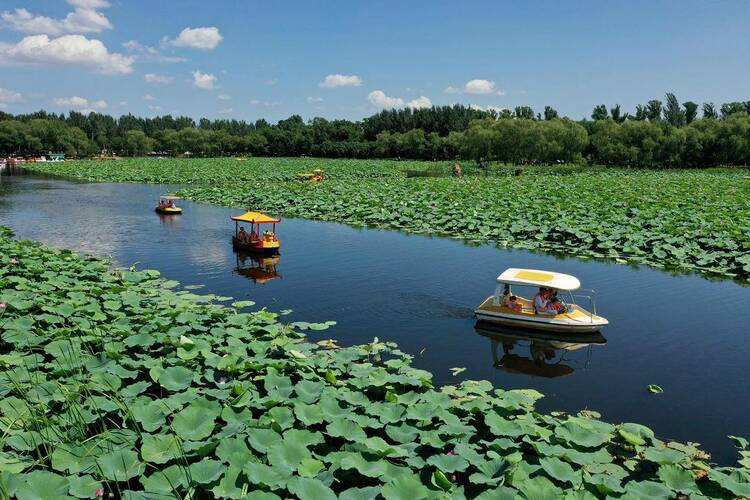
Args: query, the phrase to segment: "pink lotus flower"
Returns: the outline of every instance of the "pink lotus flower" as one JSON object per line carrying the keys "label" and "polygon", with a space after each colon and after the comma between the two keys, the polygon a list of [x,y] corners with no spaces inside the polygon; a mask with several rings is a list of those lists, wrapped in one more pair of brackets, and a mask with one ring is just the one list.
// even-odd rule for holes
{"label": "pink lotus flower", "polygon": [[95,495],[97,498],[104,497],[104,492],[103,488],[99,488],[95,490]]}
{"label": "pink lotus flower", "polygon": [[8,305],[4,303],[0,303],[0,309],[5,309],[7,306]]}
{"label": "pink lotus flower", "polygon": [[11,264],[18,264],[18,260],[15,258],[11,258],[10,261]]}

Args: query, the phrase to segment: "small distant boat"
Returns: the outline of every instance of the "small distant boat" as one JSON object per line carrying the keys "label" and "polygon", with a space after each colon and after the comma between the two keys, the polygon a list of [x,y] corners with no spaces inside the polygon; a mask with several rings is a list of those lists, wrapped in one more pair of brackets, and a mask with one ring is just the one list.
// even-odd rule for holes
{"label": "small distant boat", "polygon": [[[281,223],[280,219],[272,217],[260,212],[249,211],[241,215],[229,217],[235,222],[235,233],[232,238],[233,248],[241,250],[270,254],[278,252],[280,248],[280,242],[276,236],[276,224]],[[249,223],[251,228],[249,232],[238,224],[242,222]],[[261,234],[261,226],[271,226],[270,230],[266,229]]]}
{"label": "small distant boat", "polygon": [[[490,296],[475,309],[475,315],[480,320],[511,327],[558,332],[575,332],[579,333],[596,332],[609,323],[607,319],[596,314],[596,309],[593,290],[588,290],[586,295],[572,293],[580,288],[580,282],[576,277],[561,273],[531,269],[509,268],[496,278],[497,284],[494,294]],[[508,299],[513,296],[512,286],[535,287],[540,291],[546,290],[567,292],[568,301],[559,301],[559,311],[537,310],[534,306],[533,294],[531,299],[516,296],[514,309]],[[588,311],[575,303],[575,297],[588,299],[591,304],[592,312]]]}
{"label": "small distant boat", "polygon": [[180,198],[176,196],[168,195],[163,195],[159,197],[159,202],[155,210],[157,212],[162,214],[171,215],[182,214],[182,209],[176,206],[174,202]]}

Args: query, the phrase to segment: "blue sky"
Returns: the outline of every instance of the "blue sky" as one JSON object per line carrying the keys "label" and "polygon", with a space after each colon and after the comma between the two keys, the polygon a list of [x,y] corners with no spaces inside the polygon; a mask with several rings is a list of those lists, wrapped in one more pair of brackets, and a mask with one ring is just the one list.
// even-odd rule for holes
{"label": "blue sky", "polygon": [[0,0],[0,109],[13,113],[45,109],[58,112],[74,109],[148,116],[170,113],[198,117],[279,120],[297,112],[305,117],[360,119],[385,107],[439,105],[457,103],[500,108],[528,105],[540,112],[547,103],[573,119],[588,116],[594,104],[621,104],[626,111],[672,90],[682,100],[723,102],[750,99],[750,35],[750,3],[743,1],[540,1],[534,2],[468,1],[305,1],[293,2],[157,0]]}

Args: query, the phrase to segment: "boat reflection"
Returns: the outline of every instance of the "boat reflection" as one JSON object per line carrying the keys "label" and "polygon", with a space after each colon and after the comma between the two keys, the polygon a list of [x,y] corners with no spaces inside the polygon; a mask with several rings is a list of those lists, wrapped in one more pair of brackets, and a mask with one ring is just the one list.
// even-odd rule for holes
{"label": "boat reflection", "polygon": [[567,357],[570,352],[586,349],[585,368],[590,362],[593,345],[606,344],[607,340],[600,333],[572,334],[548,333],[518,329],[502,328],[487,322],[480,321],[475,324],[475,332],[490,339],[493,363],[493,367],[512,373],[518,373],[547,378],[555,378],[570,375],[575,369],[569,365],[581,363]]}
{"label": "boat reflection", "polygon": [[236,261],[237,264],[235,270],[237,273],[250,279],[257,284],[264,284],[275,279],[279,279],[282,277],[278,270],[278,266],[280,262],[280,254],[266,256],[247,252],[235,249]]}

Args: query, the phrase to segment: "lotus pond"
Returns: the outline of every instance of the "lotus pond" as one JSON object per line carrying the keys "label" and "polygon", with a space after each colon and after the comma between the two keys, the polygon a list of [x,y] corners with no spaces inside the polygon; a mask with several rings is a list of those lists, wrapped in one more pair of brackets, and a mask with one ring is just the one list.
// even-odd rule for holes
{"label": "lotus pond", "polygon": [[[229,158],[181,160],[133,159],[111,162],[81,161],[30,165],[35,169],[93,180],[196,184],[182,193],[194,200],[229,206],[248,206],[302,218],[342,222],[351,225],[390,228],[418,234],[437,234],[475,242],[490,242],[499,246],[559,252],[583,257],[606,258],[622,262],[693,271],[747,281],[750,276],[750,186],[745,169],[674,170],[646,171],[619,169],[526,169],[536,175],[510,176],[511,170],[501,168],[486,175],[461,178],[405,178],[403,170],[446,169],[446,163],[364,160],[274,159],[256,158],[242,160]],[[295,175],[315,167],[325,168],[329,180],[321,184],[298,182]]]}
{"label": "lotus pond", "polygon": [[89,498],[111,494],[128,499],[181,498],[395,498],[568,498],[709,496],[729,498],[750,495],[750,457],[745,439],[734,438],[743,460],[738,468],[712,467],[696,445],[659,440],[649,428],[633,423],[614,425],[599,420],[595,412],[583,411],[576,415],[537,413],[532,406],[542,395],[533,390],[501,390],[482,380],[435,387],[430,373],[411,366],[412,356],[381,340],[344,348],[325,347],[306,341],[304,330],[326,328],[327,324],[284,322],[284,316],[265,310],[253,310],[251,302],[195,293],[155,271],[111,269],[102,260],[13,239],[5,228],[0,230],[0,327],[3,336],[0,345],[0,426],[0,486],[4,496],[22,499]]}

